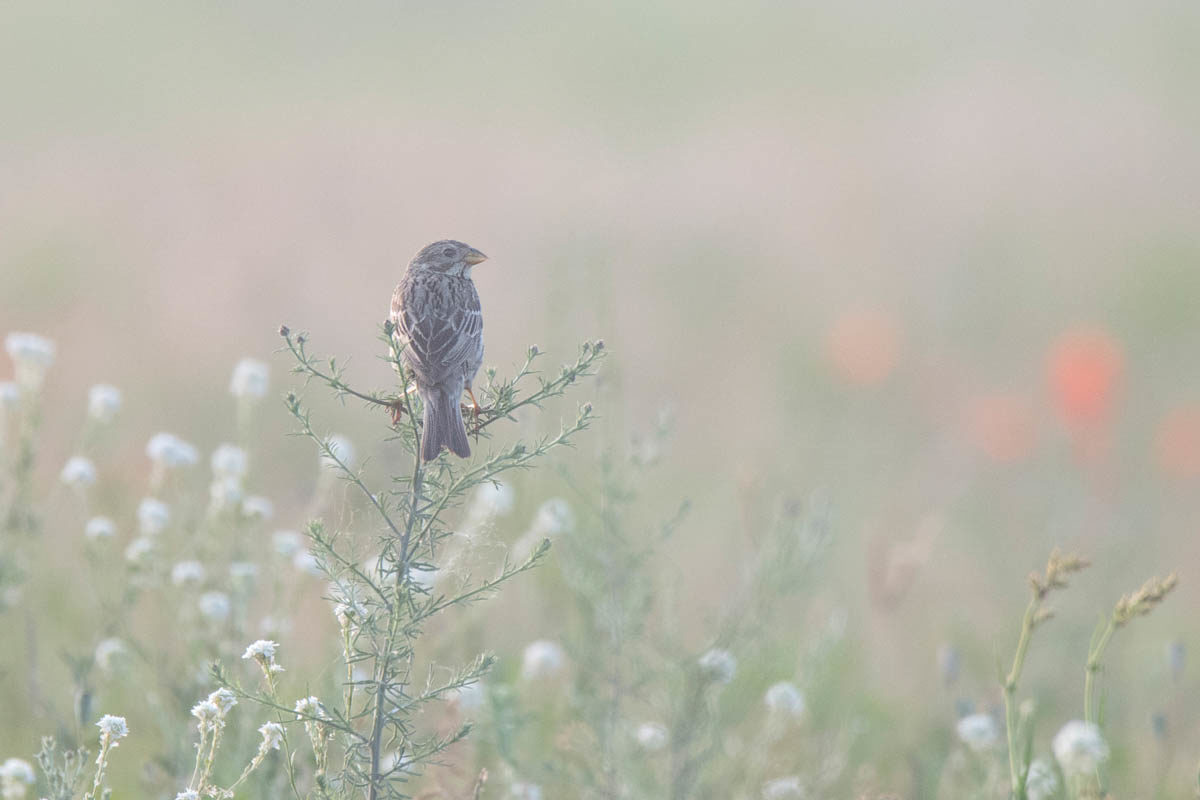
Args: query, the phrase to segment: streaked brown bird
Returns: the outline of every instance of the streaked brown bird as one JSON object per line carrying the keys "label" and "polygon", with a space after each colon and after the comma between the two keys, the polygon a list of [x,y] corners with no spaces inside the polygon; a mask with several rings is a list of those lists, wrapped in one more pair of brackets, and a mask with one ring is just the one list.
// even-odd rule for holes
{"label": "streaked brown bird", "polygon": [[403,362],[412,373],[423,407],[423,427],[420,456],[426,461],[435,460],[444,446],[460,457],[469,457],[470,449],[459,403],[465,390],[470,396],[473,406],[479,410],[472,389],[473,380],[481,365],[484,351],[480,299],[471,277],[472,268],[487,258],[483,253],[459,241],[443,240],[427,245],[413,258],[392,297],[390,314],[394,333],[405,346],[402,353]]}

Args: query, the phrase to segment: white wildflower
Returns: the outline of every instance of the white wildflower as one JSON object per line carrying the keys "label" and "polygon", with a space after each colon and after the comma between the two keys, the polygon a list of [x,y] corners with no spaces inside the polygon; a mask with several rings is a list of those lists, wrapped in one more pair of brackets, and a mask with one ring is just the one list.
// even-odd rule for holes
{"label": "white wildflower", "polygon": [[765,703],[770,712],[776,714],[797,717],[803,716],[806,706],[805,696],[802,691],[792,683],[784,681],[776,683],[769,687],[764,696]]}
{"label": "white wildflower", "polygon": [[510,794],[514,800],[541,800],[542,796],[542,791],[540,786],[531,782],[517,781],[512,784],[510,788]]}
{"label": "white wildflower", "polygon": [[433,591],[440,576],[440,571],[436,569],[422,569],[414,567],[409,570],[409,579],[418,587],[427,592]]}
{"label": "white wildflower", "polygon": [[137,512],[140,532],[144,535],[153,536],[162,532],[166,527],[170,519],[170,510],[166,504],[152,497],[143,499],[139,505]]}
{"label": "white wildflower", "polygon": [[284,671],[283,667],[276,663],[275,657],[279,644],[273,641],[260,639],[250,644],[244,652],[242,658],[256,661],[266,673],[276,673]]}
{"label": "white wildflower", "polygon": [[[23,759],[13,757],[0,764],[0,786],[4,787],[5,792],[3,796],[8,799],[9,783],[25,784],[26,786],[34,784],[36,780],[36,775],[31,764]],[[22,787],[19,794],[13,794],[14,797],[24,797],[24,788]]]}
{"label": "white wildflower", "polygon": [[94,653],[94,660],[97,666],[103,671],[110,674],[116,671],[128,655],[127,649],[122,641],[116,638],[106,638],[98,643]]}
{"label": "white wildflower", "polygon": [[481,680],[459,687],[447,693],[447,699],[455,704],[460,710],[465,712],[476,711],[482,707],[486,699],[486,688]]}
{"label": "white wildflower", "polygon": [[515,495],[512,489],[508,484],[487,482],[480,485],[475,489],[468,513],[468,517],[478,525],[494,517],[506,515],[512,511],[515,500]]}
{"label": "white wildflower", "polygon": [[217,724],[223,717],[219,706],[213,701],[207,699],[199,702],[192,707],[190,714],[198,720],[198,726],[202,732],[208,727]]}
{"label": "white wildflower", "polygon": [[570,506],[564,498],[553,498],[543,502],[536,513],[532,527],[539,538],[550,537],[573,530],[575,524],[574,515]]}
{"label": "white wildflower", "polygon": [[197,791],[188,789],[177,793],[175,800],[200,800],[200,797]]}
{"label": "white wildflower", "polygon": [[253,659],[257,661],[273,662],[279,645],[276,642],[268,640],[256,640],[247,647],[242,656],[243,659]]}
{"label": "white wildflower", "polygon": [[268,520],[274,515],[274,507],[272,502],[267,498],[260,496],[249,496],[244,499],[242,506],[242,511],[245,516],[253,520]]}
{"label": "white wildflower", "polygon": [[303,545],[303,540],[300,534],[293,531],[281,530],[275,532],[272,537],[272,543],[276,553],[283,557],[288,558],[295,556],[301,549]]}
{"label": "white wildflower", "polygon": [[[329,437],[326,442],[336,459],[341,461],[348,468],[352,468],[355,462],[356,451],[351,441],[343,436],[335,434]],[[322,453],[320,457],[320,464],[323,469],[338,468],[337,461]]]}
{"label": "white wildflower", "polygon": [[295,554],[293,561],[293,566],[298,570],[319,577],[324,574],[315,555],[305,549]]}
{"label": "white wildflower", "polygon": [[87,412],[89,418],[99,423],[110,423],[120,409],[122,402],[122,396],[120,390],[113,386],[105,384],[98,384],[91,387],[88,394],[88,407]]}
{"label": "white wildflower", "polygon": [[34,390],[39,389],[49,368],[54,362],[56,351],[55,342],[36,334],[15,332],[8,334],[5,340],[5,348],[13,362],[17,381],[23,387]]}
{"label": "white wildflower", "polygon": [[60,478],[64,484],[78,491],[84,490],[93,485],[97,479],[97,472],[93,463],[84,456],[74,456],[69,459],[61,471]]}
{"label": "white wildflower", "polygon": [[325,713],[322,705],[319,699],[314,696],[309,696],[298,700],[295,704],[294,709],[298,720],[310,717],[323,718]]}
{"label": "white wildflower", "polygon": [[196,464],[200,458],[195,446],[169,433],[161,432],[152,437],[146,447],[146,454],[156,466],[167,468],[190,466]]}
{"label": "white wildflower", "polygon": [[113,521],[106,517],[94,517],[85,524],[84,535],[89,541],[96,542],[112,540],[116,534],[116,527]]}
{"label": "white wildflower", "polygon": [[229,478],[240,479],[244,477],[248,468],[248,457],[246,451],[242,448],[231,444],[223,443],[214,450],[210,460],[211,468],[214,475],[219,478]]}
{"label": "white wildflower", "polygon": [[226,688],[219,688],[213,692],[208,696],[207,701],[216,705],[221,716],[225,716],[238,702],[236,697],[232,691]]}
{"label": "white wildflower", "polygon": [[986,713],[977,713],[963,717],[957,722],[956,729],[959,738],[972,751],[978,753],[988,751],[999,742],[999,729],[994,719]]}
{"label": "white wildflower", "polygon": [[1049,760],[1045,758],[1040,757],[1035,759],[1030,765],[1027,776],[1025,786],[1027,794],[1029,800],[1048,800],[1057,794],[1059,786],[1058,776]]}
{"label": "white wildflower", "polygon": [[269,387],[269,366],[261,361],[249,358],[243,358],[234,367],[230,385],[230,391],[236,398],[258,399],[264,397]]}
{"label": "white wildflower", "polygon": [[524,650],[521,674],[524,679],[531,680],[550,678],[561,672],[565,665],[566,655],[561,646],[555,642],[547,640],[538,640],[529,644]]}
{"label": "white wildflower", "polygon": [[762,788],[762,800],[801,800],[805,795],[799,776],[788,776],[768,781]]}
{"label": "white wildflower", "polygon": [[732,680],[736,672],[737,662],[735,657],[727,650],[715,648],[703,654],[698,660],[698,664],[705,676],[716,683],[727,684]]}
{"label": "white wildflower", "polygon": [[154,549],[155,544],[153,540],[145,536],[141,536],[132,540],[127,546],[124,554],[127,561],[131,564],[136,566],[144,564]]}
{"label": "white wildflower", "polygon": [[356,629],[365,617],[367,612],[364,606],[356,600],[348,599],[345,601],[337,604],[334,608],[334,614],[343,629],[347,628]]}
{"label": "white wildflower", "polygon": [[172,568],[171,575],[171,580],[174,585],[178,586],[203,584],[206,574],[204,566],[198,561],[190,560],[176,563]]}
{"label": "white wildflower", "polygon": [[95,725],[100,729],[102,737],[106,736],[114,742],[113,746],[116,746],[115,742],[127,736],[128,730],[126,719],[123,717],[105,714]]}
{"label": "white wildflower", "polygon": [[1076,776],[1092,774],[1098,769],[1099,765],[1107,761],[1110,751],[1097,726],[1091,723],[1075,720],[1065,724],[1055,736],[1052,743],[1053,752],[1066,776]]}
{"label": "white wildflower", "polygon": [[644,722],[637,728],[636,737],[639,745],[648,752],[655,752],[661,750],[667,745],[669,738],[668,729],[663,725],[656,722]]}
{"label": "white wildflower", "polygon": [[281,724],[274,722],[268,722],[257,728],[264,739],[259,748],[264,752],[272,749],[279,750],[283,741],[284,729]]}
{"label": "white wildflower", "polygon": [[229,616],[231,609],[231,603],[227,594],[217,591],[210,591],[201,595],[198,601],[198,607],[202,615],[215,622],[221,622]]}

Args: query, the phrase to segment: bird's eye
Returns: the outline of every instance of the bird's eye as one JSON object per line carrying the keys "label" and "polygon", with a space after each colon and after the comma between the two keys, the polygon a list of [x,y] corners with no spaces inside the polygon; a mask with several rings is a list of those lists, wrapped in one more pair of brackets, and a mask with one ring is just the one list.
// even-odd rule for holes
{"label": "bird's eye", "polygon": [[443,256],[453,256],[455,252],[454,248],[450,247],[443,248]]}

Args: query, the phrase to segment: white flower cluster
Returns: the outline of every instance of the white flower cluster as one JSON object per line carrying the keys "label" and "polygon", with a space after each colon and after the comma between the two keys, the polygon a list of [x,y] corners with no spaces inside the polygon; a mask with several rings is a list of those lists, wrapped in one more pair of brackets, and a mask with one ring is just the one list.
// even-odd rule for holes
{"label": "white flower cluster", "polygon": [[563,670],[566,660],[566,655],[563,649],[558,643],[548,640],[538,640],[529,644],[524,650],[521,674],[525,680],[534,680],[551,678],[557,675]]}
{"label": "white flower cluster", "polygon": [[213,622],[218,623],[227,619],[233,608],[229,597],[226,593],[218,591],[209,591],[201,595],[196,603],[201,614]]}
{"label": "white flower cluster", "polygon": [[284,729],[281,724],[274,722],[268,722],[257,728],[264,739],[260,745],[260,752],[264,753],[269,750],[280,750],[283,741]]}
{"label": "white flower cluster", "polygon": [[1052,764],[1046,758],[1037,758],[1030,764],[1026,779],[1025,788],[1029,800],[1048,800],[1057,794],[1059,787],[1058,777]]}
{"label": "white flower cluster", "polygon": [[235,365],[231,379],[230,388],[231,394],[240,400],[258,400],[265,396],[269,386],[269,366],[263,362],[250,358],[244,358]]}
{"label": "white flower cluster", "polygon": [[961,741],[972,751],[978,753],[986,752],[995,746],[999,741],[999,727],[995,721],[990,715],[983,713],[976,713],[961,718],[956,725],[956,731]]}
{"label": "white flower cluster", "polygon": [[276,663],[275,657],[279,644],[273,641],[260,639],[250,644],[241,658],[257,662],[266,674],[282,672],[284,668]]}
{"label": "white flower cluster", "polygon": [[647,752],[654,752],[662,750],[669,742],[669,732],[665,726],[656,722],[644,722],[636,729],[636,738],[639,745]]}
{"label": "white flower cluster", "polygon": [[97,543],[111,541],[116,536],[116,527],[114,522],[110,519],[106,517],[95,517],[88,520],[85,525],[84,534],[86,538],[89,542]]}
{"label": "white flower cluster", "polygon": [[161,432],[152,436],[146,447],[146,454],[157,468],[170,469],[195,465],[200,458],[197,449],[191,444],[170,433]]}
{"label": "white flower cluster", "polygon": [[171,581],[176,586],[183,586],[187,585],[198,586],[204,582],[206,574],[204,566],[199,561],[189,560],[176,563],[171,570]]}
{"label": "white flower cluster", "polygon": [[299,721],[309,717],[324,718],[325,712],[320,700],[314,696],[308,696],[299,700],[295,703],[294,710]]}
{"label": "white flower cluster", "polygon": [[5,348],[13,363],[17,383],[26,390],[35,391],[42,386],[45,376],[55,359],[56,347],[54,342],[37,334],[29,333],[16,332],[6,335]]}
{"label": "white flower cluster", "polygon": [[1110,750],[1099,729],[1095,724],[1074,720],[1065,724],[1055,736],[1052,742],[1052,748],[1064,774],[1070,777],[1089,775],[1095,773],[1101,764],[1105,763],[1109,758]]}
{"label": "white flower cluster", "polygon": [[106,638],[98,643],[94,653],[94,661],[99,668],[106,673],[112,674],[117,671],[128,654],[128,650],[120,639],[114,638]]}
{"label": "white flower cluster", "polygon": [[27,788],[36,782],[36,775],[31,764],[23,759],[15,758],[9,758],[0,765],[0,795],[6,800],[26,797]]}
{"label": "white flower cluster", "polygon": [[736,672],[737,662],[735,657],[729,651],[714,647],[702,655],[698,660],[698,664],[704,676],[715,683],[728,684],[733,678]]}
{"label": "white flower cluster", "polygon": [[762,800],[799,800],[805,796],[803,786],[798,776],[788,776],[772,780],[764,784],[762,791]]}
{"label": "white flower cluster", "polygon": [[156,536],[165,530],[170,520],[170,509],[166,504],[152,497],[147,497],[141,501],[137,510],[137,515],[140,533],[145,536]]}
{"label": "white flower cluster", "polygon": [[356,453],[353,443],[347,438],[341,435],[336,434],[329,437],[325,442],[335,458],[330,457],[322,453],[319,459],[322,469],[338,469],[338,460],[348,468],[354,468]]}
{"label": "white flower cluster", "polygon": [[60,479],[65,485],[78,492],[82,492],[91,487],[97,481],[97,472],[95,466],[88,458],[81,456],[73,456],[67,462],[60,473]]}
{"label": "white flower cluster", "polygon": [[526,559],[545,538],[551,539],[571,531],[575,525],[574,513],[564,498],[552,498],[543,502],[535,513],[529,528],[518,538],[513,547],[513,554],[516,559]]}
{"label": "white flower cluster", "polygon": [[764,696],[765,703],[769,711],[774,715],[796,718],[803,716],[806,706],[805,696],[801,690],[793,684],[785,681],[776,683],[769,687]]}
{"label": "white flower cluster", "polygon": [[106,424],[112,421],[120,409],[122,402],[122,395],[119,389],[113,386],[105,384],[98,384],[91,387],[88,394],[88,401],[87,412],[89,419],[101,424]]}
{"label": "white flower cluster", "polygon": [[125,738],[128,734],[128,726],[124,717],[105,714],[95,725],[100,729],[102,739],[107,738],[112,742],[111,746],[115,747],[118,740]]}

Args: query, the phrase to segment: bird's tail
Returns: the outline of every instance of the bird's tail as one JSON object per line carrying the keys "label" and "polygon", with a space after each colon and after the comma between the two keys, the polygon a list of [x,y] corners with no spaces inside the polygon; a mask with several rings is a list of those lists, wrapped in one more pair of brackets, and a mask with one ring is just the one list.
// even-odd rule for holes
{"label": "bird's tail", "polygon": [[470,448],[458,401],[458,397],[441,387],[435,387],[422,392],[423,408],[423,430],[421,446],[421,457],[427,462],[437,458],[443,446],[448,447],[455,455],[465,458],[470,456]]}

